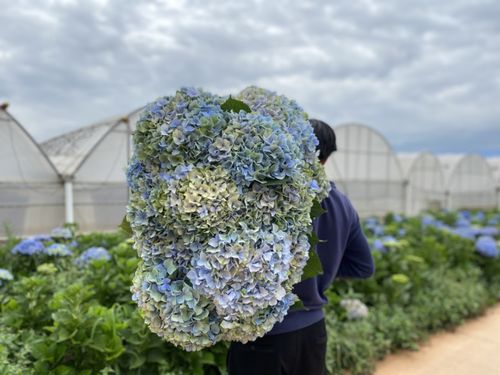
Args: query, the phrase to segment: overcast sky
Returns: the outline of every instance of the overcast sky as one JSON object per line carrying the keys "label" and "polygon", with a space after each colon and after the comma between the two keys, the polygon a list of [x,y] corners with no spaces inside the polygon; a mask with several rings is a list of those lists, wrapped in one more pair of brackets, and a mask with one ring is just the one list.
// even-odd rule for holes
{"label": "overcast sky", "polygon": [[172,94],[179,86],[193,85],[220,94],[234,93],[252,83],[295,98],[311,116],[322,119],[333,125],[352,121],[361,122],[380,130],[398,151],[479,152],[485,155],[500,154],[500,1],[496,0],[378,0],[309,1],[305,0],[231,1],[45,0],[0,0],[0,102],[9,101],[10,111],[39,141],[111,116],[128,112],[162,95]]}

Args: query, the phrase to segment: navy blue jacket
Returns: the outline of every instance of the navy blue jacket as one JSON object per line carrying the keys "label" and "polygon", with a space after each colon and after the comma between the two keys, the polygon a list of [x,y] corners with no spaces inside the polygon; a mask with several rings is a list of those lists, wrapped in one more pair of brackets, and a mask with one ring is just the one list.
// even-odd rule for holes
{"label": "navy blue jacket", "polygon": [[320,204],[327,211],[313,222],[314,229],[320,241],[316,247],[323,269],[323,274],[296,284],[293,291],[303,302],[305,309],[290,311],[281,323],[277,323],[268,334],[279,334],[294,331],[308,326],[315,323],[324,317],[322,307],[328,302],[324,292],[332,283],[336,277],[347,278],[368,278],[374,273],[374,265],[369,246],[362,230],[358,215],[348,198],[337,189],[333,183],[328,197]]}

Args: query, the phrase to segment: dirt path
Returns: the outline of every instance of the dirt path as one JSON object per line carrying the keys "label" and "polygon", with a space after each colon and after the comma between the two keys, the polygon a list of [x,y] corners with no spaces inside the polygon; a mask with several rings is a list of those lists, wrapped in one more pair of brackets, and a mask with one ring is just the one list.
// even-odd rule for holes
{"label": "dirt path", "polygon": [[377,365],[376,375],[500,375],[500,305],[487,311],[485,315],[466,323],[454,332],[439,333],[431,337],[429,341],[421,345],[419,352],[404,351],[388,356]]}

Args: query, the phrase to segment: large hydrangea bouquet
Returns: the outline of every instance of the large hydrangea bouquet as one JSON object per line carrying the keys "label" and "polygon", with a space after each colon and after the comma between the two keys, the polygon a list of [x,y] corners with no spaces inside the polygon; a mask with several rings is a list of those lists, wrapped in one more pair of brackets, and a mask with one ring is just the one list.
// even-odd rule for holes
{"label": "large hydrangea bouquet", "polygon": [[311,226],[311,209],[328,194],[329,185],[316,155],[317,140],[305,113],[295,101],[258,87],[249,87],[233,98],[214,95],[200,89],[182,88],[174,96],[161,98],[147,106],[138,122],[133,138],[134,153],[127,170],[128,185],[131,191],[127,215],[133,234],[135,246],[142,260],[137,270],[132,287],[133,297],[150,329],[165,339],[188,350],[198,350],[222,340],[246,342],[263,335],[285,316],[296,299],[291,287],[299,281],[309,257]]}

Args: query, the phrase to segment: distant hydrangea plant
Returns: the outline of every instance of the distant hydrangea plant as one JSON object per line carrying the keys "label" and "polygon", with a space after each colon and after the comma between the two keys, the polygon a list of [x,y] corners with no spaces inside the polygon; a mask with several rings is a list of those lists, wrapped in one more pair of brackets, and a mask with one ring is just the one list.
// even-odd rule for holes
{"label": "distant hydrangea plant", "polygon": [[84,251],[80,256],[75,259],[75,264],[80,267],[86,266],[90,261],[95,260],[99,260],[103,259],[106,260],[110,260],[111,258],[110,254],[109,253],[105,248],[99,247],[91,247]]}
{"label": "distant hydrangea plant", "polygon": [[150,329],[164,339],[191,351],[212,345],[221,340],[247,342],[265,334],[284,317],[297,298],[292,293],[292,286],[298,282],[309,256],[309,235],[312,229],[310,212],[314,201],[321,201],[327,194],[330,186],[316,155],[317,140],[306,114],[295,101],[254,86],[241,91],[235,99],[214,95],[199,89],[183,88],[171,97],[164,97],[147,106],[138,122],[134,136],[134,154],[127,169],[127,180],[131,191],[127,216],[133,232],[134,244],[142,261],[137,270],[132,287],[133,297]]}

